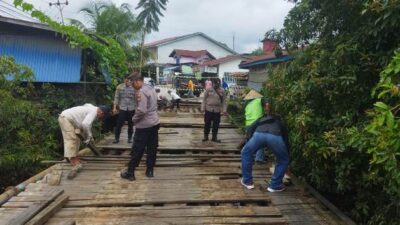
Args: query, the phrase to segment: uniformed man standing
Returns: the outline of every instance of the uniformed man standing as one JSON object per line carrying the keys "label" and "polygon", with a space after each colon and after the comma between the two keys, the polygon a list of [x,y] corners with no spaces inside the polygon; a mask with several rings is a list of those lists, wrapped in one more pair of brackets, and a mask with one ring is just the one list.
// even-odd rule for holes
{"label": "uniformed man standing", "polygon": [[216,79],[213,83],[213,88],[207,89],[205,91],[201,107],[201,111],[204,112],[204,121],[205,121],[203,142],[208,141],[208,137],[210,132],[211,126],[212,122],[212,142],[222,142],[217,138],[219,126],[220,123],[221,113],[226,114],[227,106],[226,98],[224,90],[221,87],[221,83],[219,79]]}
{"label": "uniformed man standing", "polygon": [[133,86],[136,91],[136,107],[135,114],[132,119],[136,127],[136,130],[134,136],[134,143],[132,147],[133,151],[131,155],[131,159],[128,165],[128,169],[121,173],[121,177],[132,181],[135,180],[134,171],[140,162],[146,148],[147,158],[146,163],[147,167],[146,172],[147,177],[154,177],[153,171],[156,161],[156,156],[158,144],[158,132],[160,125],[159,116],[157,110],[157,95],[154,88],[143,82],[143,78],[139,73],[135,72],[130,76]]}
{"label": "uniformed man standing", "polygon": [[117,106],[119,109],[117,124],[115,130],[115,139],[113,142],[114,144],[119,143],[121,129],[125,121],[128,121],[128,143],[132,143],[133,125],[132,118],[135,112],[135,91],[132,86],[131,82],[128,78],[129,74],[127,74],[124,79],[124,83],[117,86],[114,98],[113,114],[117,112]]}

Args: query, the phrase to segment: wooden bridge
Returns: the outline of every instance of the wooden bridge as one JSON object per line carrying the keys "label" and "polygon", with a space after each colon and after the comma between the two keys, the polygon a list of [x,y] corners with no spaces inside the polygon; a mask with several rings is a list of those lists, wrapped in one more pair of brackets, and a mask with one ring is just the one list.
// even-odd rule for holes
{"label": "wooden bridge", "polygon": [[59,162],[18,187],[21,191],[16,189],[6,192],[10,196],[1,195],[6,199],[0,208],[0,224],[46,224],[50,225],[67,224],[87,225],[154,224],[292,224],[305,225],[322,224],[331,225],[349,223],[340,212],[330,210],[323,204],[309,192],[307,188],[296,183],[289,186],[284,193],[270,193],[266,191],[267,182],[271,175],[268,165],[254,165],[254,175],[256,188],[252,190],[245,189],[238,183],[241,176],[239,143],[243,138],[241,132],[229,123],[228,118],[223,118],[219,137],[223,143],[201,143],[203,122],[198,103],[188,102],[182,104],[182,110],[178,112],[161,111],[160,146],[154,178],[146,178],[144,163],[136,170],[136,181],[131,182],[120,178],[120,171],[124,169],[130,157],[131,146],[127,142],[126,130],[122,132],[120,144],[112,144],[112,134],[97,144],[103,149],[101,157],[90,155],[87,150],[81,151],[86,162],[82,171],[72,180],[68,180],[66,176],[71,167],[66,162]]}

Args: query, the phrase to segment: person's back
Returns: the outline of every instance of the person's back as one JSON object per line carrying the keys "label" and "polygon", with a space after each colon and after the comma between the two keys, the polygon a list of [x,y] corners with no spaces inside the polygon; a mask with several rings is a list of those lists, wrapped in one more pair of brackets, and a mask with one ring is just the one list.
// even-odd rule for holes
{"label": "person's back", "polygon": [[211,80],[207,79],[205,82],[205,89],[207,90],[213,87],[211,86],[213,85]]}
{"label": "person's back", "polygon": [[154,89],[154,88],[147,84],[144,84],[140,90],[139,91],[139,96],[137,100],[137,107],[136,112],[132,120],[135,124],[136,128],[146,128],[154,126],[160,123],[158,114],[157,109],[157,95]]}
{"label": "person's back", "polygon": [[245,125],[246,127],[251,125],[253,123],[258,119],[263,116],[263,108],[261,102],[261,98],[251,100],[246,106],[245,109]]}
{"label": "person's back", "polygon": [[192,80],[189,80],[188,85],[188,89],[192,91],[194,90],[194,84]]}
{"label": "person's back", "polygon": [[172,100],[176,100],[181,99],[179,95],[177,93],[173,92],[170,93]]}
{"label": "person's back", "polygon": [[85,104],[85,105],[73,107],[62,111],[61,115],[65,116],[74,126],[82,129],[85,126],[89,125],[93,122],[96,117],[97,113],[97,107],[91,104]]}

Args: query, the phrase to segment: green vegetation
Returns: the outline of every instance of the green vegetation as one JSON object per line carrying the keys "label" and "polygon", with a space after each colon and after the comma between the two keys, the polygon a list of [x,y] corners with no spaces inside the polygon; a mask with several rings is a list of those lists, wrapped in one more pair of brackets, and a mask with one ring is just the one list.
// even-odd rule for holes
{"label": "green vegetation", "polygon": [[398,84],[400,72],[400,0],[360,0],[354,1],[302,0],[288,14],[282,30],[269,32],[268,35],[279,33],[275,40],[279,41],[280,47],[288,50],[296,57],[293,62],[269,68],[269,78],[263,91],[273,104],[275,108],[285,119],[291,131],[290,136],[292,144],[291,169],[323,192],[347,212],[360,224],[399,224],[400,196],[400,151],[399,88]]}
{"label": "green vegetation", "polygon": [[[2,171],[0,177],[0,193],[6,187],[10,185],[15,185],[36,173],[44,167],[39,162],[46,159],[58,158],[62,158],[63,153],[62,149],[62,135],[57,121],[58,115],[61,111],[67,108],[88,102],[104,102],[105,98],[95,99],[98,95],[91,94],[91,90],[87,90],[92,99],[80,93],[55,87],[49,84],[44,84],[39,87],[34,87],[31,81],[34,80],[34,76],[30,68],[16,63],[12,57],[0,56],[0,128],[0,144],[0,170]],[[95,138],[100,137],[100,121],[94,125],[94,130]]]}
{"label": "green vegetation", "polygon": [[[54,126],[49,126],[49,122],[50,114],[47,108],[39,104],[35,104],[28,100],[28,96],[32,94],[33,88],[29,86],[22,87],[20,83],[24,80],[33,80],[32,70],[24,66],[16,64],[12,58],[8,57],[0,57],[0,124],[1,128],[0,133],[0,169],[2,172],[0,178],[1,182],[0,187],[7,184],[13,184],[33,174],[36,170],[40,168],[39,161],[54,156],[52,149],[56,149],[56,142],[54,136]],[[13,79],[12,81],[8,80],[10,75]]]}
{"label": "green vegetation", "polygon": [[137,9],[142,9],[138,16],[138,21],[142,28],[142,32],[140,50],[140,57],[139,70],[141,74],[144,59],[144,48],[145,36],[153,31],[158,31],[158,27],[160,22],[160,17],[163,16],[162,11],[166,9],[166,5],[169,0],[140,0],[136,8]]}
{"label": "green vegetation", "polygon": [[[34,85],[30,82],[35,78],[30,69],[25,66],[17,64],[12,57],[0,56],[0,123],[1,127],[0,136],[0,168],[2,172],[0,176],[0,193],[7,185],[15,185],[35,173],[42,168],[39,161],[51,158],[62,157],[62,139],[56,116],[64,109],[88,102],[110,102],[116,87],[121,81],[128,68],[133,69],[138,67],[140,56],[140,47],[130,46],[130,42],[141,36],[143,29],[147,32],[156,29],[159,23],[159,18],[148,18],[155,21],[150,27],[147,23],[138,22],[128,6],[124,4],[119,8],[114,5],[97,5],[94,9],[86,8],[81,10],[91,16],[90,27],[86,28],[78,21],[73,21],[71,25],[63,25],[53,20],[32,5],[22,0],[14,0],[14,5],[29,13],[35,18],[48,25],[68,42],[71,47],[79,47],[90,52],[94,57],[94,62],[90,61],[86,73],[92,80],[99,80],[103,79],[95,71],[104,71],[110,73],[112,80],[112,84],[108,86],[106,90],[95,90],[96,95],[91,93],[91,87],[87,87],[87,93],[80,93],[72,88],[57,88],[49,84]],[[95,138],[100,136],[100,122],[94,125]],[[147,5],[146,1],[142,1],[142,7]],[[162,1],[164,10],[166,1]]]}

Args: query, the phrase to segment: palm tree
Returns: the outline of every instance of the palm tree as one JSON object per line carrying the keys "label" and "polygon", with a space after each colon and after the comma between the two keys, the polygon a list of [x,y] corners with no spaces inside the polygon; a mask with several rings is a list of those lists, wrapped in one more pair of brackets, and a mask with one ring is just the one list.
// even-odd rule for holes
{"label": "palm tree", "polygon": [[84,13],[89,27],[86,27],[80,20],[70,19],[70,23],[76,26],[82,30],[86,32],[96,34],[98,35],[111,37],[120,43],[125,49],[130,47],[130,43],[137,39],[138,39],[138,33],[141,27],[135,17],[131,10],[129,5],[125,3],[118,7],[114,4],[107,3],[101,2],[99,3],[93,2],[88,6],[83,8],[78,12]]}
{"label": "palm tree", "polygon": [[141,8],[142,10],[139,14],[137,18],[138,22],[141,24],[142,28],[141,48],[140,55],[140,62],[139,66],[140,74],[142,69],[143,63],[143,51],[145,38],[146,34],[150,33],[153,31],[158,31],[158,27],[160,22],[160,16],[164,16],[163,15],[162,11],[166,9],[166,5],[168,1],[169,0],[140,0],[136,8],[137,9]]}

